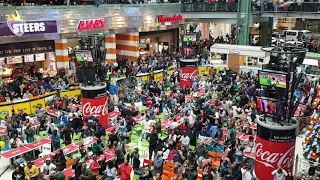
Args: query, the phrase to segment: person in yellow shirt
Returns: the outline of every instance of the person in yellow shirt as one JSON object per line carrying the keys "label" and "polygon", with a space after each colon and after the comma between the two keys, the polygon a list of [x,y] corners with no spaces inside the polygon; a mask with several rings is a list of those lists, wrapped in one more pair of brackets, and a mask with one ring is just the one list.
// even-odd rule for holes
{"label": "person in yellow shirt", "polygon": [[30,160],[27,164],[27,165],[24,169],[25,176],[27,180],[38,180],[39,173],[39,169],[35,166],[33,164]]}

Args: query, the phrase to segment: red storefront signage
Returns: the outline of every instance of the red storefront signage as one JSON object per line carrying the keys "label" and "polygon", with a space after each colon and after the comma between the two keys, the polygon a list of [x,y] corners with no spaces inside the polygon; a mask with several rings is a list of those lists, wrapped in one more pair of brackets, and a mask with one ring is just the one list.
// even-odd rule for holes
{"label": "red storefront signage", "polygon": [[183,16],[181,15],[177,15],[169,16],[165,17],[164,15],[159,15],[158,18],[158,22],[161,23],[177,22],[179,22],[183,20]]}
{"label": "red storefront signage", "polygon": [[192,88],[192,83],[198,75],[198,68],[196,67],[191,67],[193,68],[187,67],[189,68],[180,68],[180,87],[183,88],[186,86],[189,86],[187,87]]}
{"label": "red storefront signage", "polygon": [[90,30],[101,29],[105,28],[105,20],[103,17],[102,19],[80,20],[78,24],[77,29],[81,31],[84,30]]}
{"label": "red storefront signage", "polygon": [[93,115],[97,115],[98,119],[99,119],[101,124],[104,128],[108,128],[108,97],[106,96],[102,97],[96,98],[82,98],[82,106],[83,116],[86,117]]}

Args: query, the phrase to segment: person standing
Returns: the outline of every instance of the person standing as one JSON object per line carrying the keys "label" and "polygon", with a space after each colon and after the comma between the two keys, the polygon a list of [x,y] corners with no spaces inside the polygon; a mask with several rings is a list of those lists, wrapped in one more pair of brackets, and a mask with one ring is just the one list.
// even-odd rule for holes
{"label": "person standing", "polygon": [[162,152],[160,150],[158,153],[157,151],[156,157],[154,159],[153,164],[154,168],[154,172],[155,174],[159,173],[162,174],[163,170],[164,160],[162,156]]}
{"label": "person standing", "polygon": [[123,164],[121,164],[118,170],[118,171],[120,174],[120,179],[123,180],[130,180],[130,176],[132,169],[131,164],[130,166],[127,160],[125,160]]}
{"label": "person standing", "polygon": [[152,157],[152,156],[155,150],[156,144],[158,138],[158,134],[157,136],[156,131],[153,130],[149,138],[149,158],[151,161]]}
{"label": "person standing", "polygon": [[60,149],[60,141],[61,139],[60,134],[57,133],[57,130],[54,130],[53,133],[52,138],[51,136],[52,142],[53,151]]}
{"label": "person standing", "polygon": [[280,166],[279,165],[278,169],[277,169],[273,171],[272,171],[271,175],[272,174],[274,178],[274,180],[285,180],[288,175],[288,173]]}
{"label": "person standing", "polygon": [[80,159],[78,156],[75,160],[75,162],[72,166],[73,171],[74,169],[75,175],[75,179],[78,180],[80,176],[82,173],[81,169],[82,171],[82,162],[81,164]]}
{"label": "person standing", "polygon": [[116,142],[115,150],[116,158],[117,156],[116,162],[116,166],[123,163],[124,161],[124,156],[123,149],[120,143]]}

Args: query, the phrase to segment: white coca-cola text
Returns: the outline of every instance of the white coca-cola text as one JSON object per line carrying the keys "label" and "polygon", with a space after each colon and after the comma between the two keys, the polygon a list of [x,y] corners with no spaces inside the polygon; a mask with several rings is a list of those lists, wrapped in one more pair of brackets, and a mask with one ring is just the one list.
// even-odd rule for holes
{"label": "white coca-cola text", "polygon": [[83,105],[83,111],[84,115],[92,115],[97,114],[95,115],[100,115],[104,116],[108,114],[108,104],[107,99],[103,105],[93,106],[92,106],[91,102],[88,102]]}
{"label": "white coca-cola text", "polygon": [[276,152],[264,151],[263,148],[263,144],[261,143],[257,143],[256,148],[256,161],[261,163],[265,165],[267,167],[271,167],[275,169],[276,169],[279,164],[282,168],[291,169],[289,168],[293,167],[294,159],[293,161],[294,153],[294,146],[293,146],[284,153],[280,152]]}
{"label": "white coca-cola text", "polygon": [[194,80],[198,75],[198,70],[196,70],[191,73],[181,73],[181,79],[187,79]]}

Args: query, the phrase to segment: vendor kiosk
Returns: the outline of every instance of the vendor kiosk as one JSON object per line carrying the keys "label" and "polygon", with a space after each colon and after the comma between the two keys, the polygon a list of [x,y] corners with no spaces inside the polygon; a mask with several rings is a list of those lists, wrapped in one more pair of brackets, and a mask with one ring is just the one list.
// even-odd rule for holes
{"label": "vendor kiosk", "polygon": [[216,54],[227,55],[226,62],[229,68],[239,73],[241,71],[239,70],[245,71],[256,70],[256,71],[261,69],[262,65],[268,63],[269,61],[270,52],[266,52],[260,49],[262,48],[258,46],[231,45],[229,44],[214,44],[210,49],[210,53]]}

